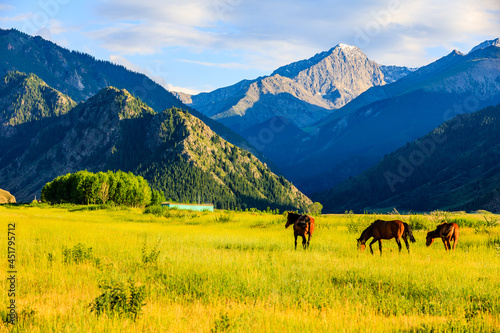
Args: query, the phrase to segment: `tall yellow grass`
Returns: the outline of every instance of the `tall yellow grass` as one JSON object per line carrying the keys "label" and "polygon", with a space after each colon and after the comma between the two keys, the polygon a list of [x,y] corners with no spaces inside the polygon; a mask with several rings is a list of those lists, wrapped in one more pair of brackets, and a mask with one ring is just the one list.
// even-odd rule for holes
{"label": "tall yellow grass", "polygon": [[[462,219],[461,236],[455,253],[446,253],[440,241],[427,248],[425,244],[425,232],[434,226],[433,216],[397,216],[408,222],[412,219],[427,227],[413,232],[418,242],[410,245],[411,253],[399,253],[394,240],[384,241],[384,255],[378,256],[378,246],[374,244],[375,255],[356,250],[356,237],[373,219],[385,216],[333,215],[316,217],[317,226],[309,250],[294,250],[292,231],[284,228],[284,216],[249,212],[181,213],[170,214],[169,218],[145,214],[139,209],[89,211],[82,207],[35,207],[9,206],[0,208],[0,217],[7,238],[7,223],[16,223],[17,276],[18,280],[16,300],[19,323],[15,326],[5,323],[0,326],[3,331],[38,332],[319,332],[456,331],[500,331],[500,227],[483,227],[481,215],[453,215],[446,218]],[[147,293],[142,313],[137,320],[111,313],[99,316],[90,312],[90,303],[103,292],[98,286],[109,282],[129,282],[144,286]],[[65,250],[74,248],[78,244],[91,249],[92,259],[81,262],[65,262]],[[7,280],[1,279],[1,315],[5,318],[9,301]],[[142,256],[156,249],[160,251],[158,259],[146,263]],[[8,271],[6,258],[1,264],[3,273]]]}

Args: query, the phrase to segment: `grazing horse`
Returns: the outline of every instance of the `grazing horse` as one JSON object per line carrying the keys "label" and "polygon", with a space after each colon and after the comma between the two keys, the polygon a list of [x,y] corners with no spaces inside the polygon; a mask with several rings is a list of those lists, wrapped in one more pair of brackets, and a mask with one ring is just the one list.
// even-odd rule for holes
{"label": "grazing horse", "polygon": [[[315,222],[313,217],[308,215],[302,215],[292,212],[288,212],[287,222],[284,228],[287,228],[293,224],[294,235],[295,239],[295,249],[297,249],[297,237],[300,236],[302,237],[302,244],[304,249],[308,249],[310,241],[315,226]],[[307,241],[306,243],[306,238],[308,235]]]}
{"label": "grazing horse", "polygon": [[409,244],[407,238],[408,237],[413,244],[416,241],[412,233],[411,228],[408,224],[398,220],[387,221],[377,220],[365,229],[357,240],[358,247],[363,251],[365,248],[365,243],[369,238],[373,237],[373,239],[369,245],[371,253],[373,254],[372,244],[378,241],[379,245],[380,255],[382,255],[382,244],[381,239],[388,239],[395,238],[400,252],[402,248],[400,238],[403,238],[409,254]]}
{"label": "grazing horse", "polygon": [[[434,242],[434,238],[441,238],[443,242],[446,251],[452,249],[454,252],[459,236],[459,226],[455,223],[448,223],[444,222],[437,226],[437,228],[433,231],[428,231],[426,238],[426,245],[429,246]],[[453,240],[453,248],[451,248],[451,240]]]}

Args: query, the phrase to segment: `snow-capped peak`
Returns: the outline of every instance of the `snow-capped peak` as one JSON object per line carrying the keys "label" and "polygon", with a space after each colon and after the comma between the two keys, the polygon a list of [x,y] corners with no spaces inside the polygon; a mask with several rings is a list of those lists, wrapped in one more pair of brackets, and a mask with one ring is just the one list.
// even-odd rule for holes
{"label": "snow-capped peak", "polygon": [[500,47],[500,38],[496,38],[496,39],[485,41],[478,45],[473,48],[469,53],[471,53],[480,49],[482,49],[492,46]]}
{"label": "snow-capped peak", "polygon": [[338,47],[345,51],[353,51],[357,49],[358,48],[354,46],[341,43],[337,45],[339,46]]}

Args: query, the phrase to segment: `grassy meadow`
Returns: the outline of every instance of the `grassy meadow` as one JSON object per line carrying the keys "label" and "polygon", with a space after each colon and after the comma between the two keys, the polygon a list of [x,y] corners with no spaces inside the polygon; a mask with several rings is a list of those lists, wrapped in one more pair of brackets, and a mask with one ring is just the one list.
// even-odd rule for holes
{"label": "grassy meadow", "polygon": [[[394,216],[345,214],[316,217],[316,228],[309,250],[293,249],[293,230],[284,228],[285,216],[253,212],[197,212],[152,210],[146,215],[143,209],[35,205],[31,206],[0,206],[0,218],[5,232],[3,249],[7,254],[7,225],[15,222],[17,283],[15,299],[19,318],[16,326],[6,323],[9,285],[7,279],[1,279],[1,331],[40,332],[334,332],[446,331],[500,332],[500,225],[480,214],[446,213]],[[375,255],[356,250],[356,237],[376,218],[399,218],[411,224],[417,243],[410,244],[411,254],[407,253],[404,244],[401,255],[394,240],[384,241],[383,256],[378,256],[378,245],[374,244]],[[425,247],[425,235],[443,217],[457,222],[461,226],[457,250],[447,254],[438,238],[431,247]],[[1,264],[5,277],[9,268],[5,258]]]}

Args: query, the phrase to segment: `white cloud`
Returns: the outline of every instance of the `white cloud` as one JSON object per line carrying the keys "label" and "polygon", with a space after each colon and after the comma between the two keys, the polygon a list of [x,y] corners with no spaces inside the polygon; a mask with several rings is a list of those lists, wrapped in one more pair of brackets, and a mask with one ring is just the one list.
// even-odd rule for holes
{"label": "white cloud", "polygon": [[161,85],[166,89],[170,91],[184,92],[190,94],[196,94],[200,92],[191,88],[181,87],[177,87],[167,82],[165,78],[168,74],[161,70],[161,64],[157,63],[152,67],[142,67],[135,64],[124,57],[120,55],[115,54],[110,56],[110,61],[116,64],[121,65],[132,71],[144,74],[157,83]]}
{"label": "white cloud", "polygon": [[10,16],[0,17],[0,22],[20,22],[25,21],[31,19],[33,15],[31,13],[27,13],[25,14],[21,14],[13,16]]}
{"label": "white cloud", "polygon": [[202,91],[193,88],[181,87],[176,86],[169,84],[168,85],[166,88],[168,90],[172,92],[179,92],[191,95],[195,95],[200,93]]}
{"label": "white cloud", "polygon": [[[357,45],[375,60],[381,63],[420,66],[432,61],[437,56],[428,53],[428,49],[439,48],[451,50],[459,45],[467,45],[471,48],[484,39],[496,37],[490,34],[500,31],[500,3],[496,0],[421,0],[417,1],[389,0],[382,2],[363,0],[336,3],[329,0],[306,1],[302,0],[255,0],[251,1],[235,0],[171,0],[167,2],[150,0],[109,0],[99,4],[95,9],[104,21],[105,28],[89,33],[92,38],[99,40],[106,49],[122,54],[155,54],[168,47],[187,47],[194,53],[209,50],[240,54],[241,68],[255,68],[263,70],[270,70],[290,62],[310,57],[315,53],[326,50],[340,42]],[[224,65],[238,67],[237,63]],[[217,65],[210,61],[204,65]]]}
{"label": "white cloud", "polygon": [[183,59],[177,59],[177,61],[194,64],[200,65],[202,66],[215,67],[235,69],[235,68],[244,69],[246,68],[243,64],[234,62],[232,63],[215,63],[211,62],[199,61]]}
{"label": "white cloud", "polygon": [[0,4],[0,11],[5,11],[14,9],[15,7],[11,5],[5,4]]}

